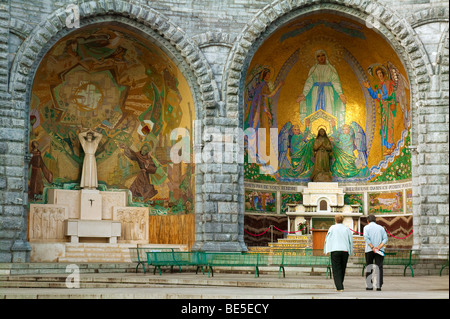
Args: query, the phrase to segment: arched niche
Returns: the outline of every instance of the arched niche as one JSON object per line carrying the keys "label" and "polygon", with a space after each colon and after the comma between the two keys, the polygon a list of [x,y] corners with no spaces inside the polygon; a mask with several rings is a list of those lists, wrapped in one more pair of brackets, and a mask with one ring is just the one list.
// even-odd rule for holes
{"label": "arched niche", "polygon": [[[198,95],[192,87],[192,74],[185,72],[186,66],[175,58],[168,46],[128,23],[121,23],[121,17],[113,21],[94,21],[59,38],[46,52],[36,69],[30,95],[29,144],[39,150],[42,166],[47,174],[29,174],[29,203],[46,203],[49,189],[78,190],[84,153],[79,142],[78,133],[91,128],[102,135],[96,154],[99,189],[104,192],[124,191],[128,193],[125,203],[129,206],[147,208],[151,219],[149,233],[151,243],[175,243],[192,245],[194,238],[194,163],[189,159],[192,154],[192,123],[195,118]],[[184,136],[181,142],[186,144],[183,149],[187,154],[187,161],[174,162],[170,152],[173,145],[180,141],[180,137],[171,135],[175,129]],[[165,229],[179,223],[172,219],[182,215],[189,219],[189,225],[180,237],[181,230]],[[171,222],[163,222],[158,215],[171,215]],[[152,231],[152,226],[161,228],[163,223],[164,233]],[[103,212],[104,218],[112,218],[113,212]],[[155,165],[154,171],[145,170],[146,165]],[[113,195],[108,197],[112,207],[115,200]],[[143,161],[139,156],[147,156]]]}
{"label": "arched niche", "polygon": [[[389,223],[392,216],[404,215],[412,230],[412,172],[410,151],[413,113],[412,101],[414,97],[415,83],[410,83],[411,67],[390,34],[379,21],[376,27],[361,18],[359,13],[340,12],[341,7],[329,5],[327,10],[308,8],[289,12],[268,26],[259,37],[255,37],[256,22],[248,28],[250,32],[244,34],[241,40],[242,46],[235,54],[240,55],[243,47],[248,51],[240,81],[242,109],[240,114],[244,130],[251,128],[265,132],[264,149],[276,155],[271,157],[264,153],[254,161],[248,160],[248,145],[244,167],[245,195],[261,189],[276,198],[273,211],[264,212],[272,218],[283,218],[289,204],[302,202],[301,193],[308,183],[314,163],[314,141],[320,128],[325,128],[333,144],[333,154],[330,165],[334,181],[346,189],[345,203],[349,205],[360,205],[360,212],[367,214],[375,211],[382,215],[388,215],[383,222]],[[328,70],[319,72],[319,54],[324,56]],[[377,95],[385,85],[388,91],[384,99],[380,100]],[[246,215],[262,213],[246,209],[251,205],[243,204]],[[319,95],[324,95],[322,106],[316,108]],[[275,129],[277,134],[269,135],[270,129]],[[251,247],[251,238],[246,235],[246,240]],[[246,224],[245,227],[256,228],[254,224]],[[258,149],[259,139],[254,137]],[[377,70],[384,76],[382,80],[378,74]]]}
{"label": "arched niche", "polygon": [[[347,17],[327,12],[309,14],[292,20],[278,28],[260,44],[249,64],[244,86],[244,111],[243,122],[244,128],[266,129],[266,149],[276,154],[273,167],[278,174],[260,174],[264,153],[259,163],[245,165],[245,180],[260,181],[306,183],[314,163],[313,141],[320,127],[325,128],[334,145],[333,158],[331,166],[334,181],[347,183],[352,182],[362,183],[396,181],[411,178],[411,163],[408,147],[411,122],[410,85],[402,61],[387,41],[371,28]],[[269,137],[269,128],[278,128],[278,140],[273,136]],[[321,53],[324,60],[323,64],[318,60]],[[378,99],[378,94],[386,95],[384,99]]]}

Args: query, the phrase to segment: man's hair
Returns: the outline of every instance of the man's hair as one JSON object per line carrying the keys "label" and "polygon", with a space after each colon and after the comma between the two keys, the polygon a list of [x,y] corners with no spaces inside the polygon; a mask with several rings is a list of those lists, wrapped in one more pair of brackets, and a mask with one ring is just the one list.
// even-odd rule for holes
{"label": "man's hair", "polygon": [[368,221],[371,222],[376,222],[376,218],[374,214],[370,214],[368,217]]}

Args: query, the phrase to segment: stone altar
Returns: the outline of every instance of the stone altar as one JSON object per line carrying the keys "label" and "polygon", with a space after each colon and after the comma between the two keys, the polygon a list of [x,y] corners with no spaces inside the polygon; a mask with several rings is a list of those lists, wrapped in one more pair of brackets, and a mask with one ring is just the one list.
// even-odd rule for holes
{"label": "stone altar", "polygon": [[358,233],[360,229],[360,218],[363,214],[359,212],[359,205],[344,205],[344,193],[343,188],[340,188],[337,182],[309,182],[308,187],[303,190],[303,204],[288,204],[288,209],[287,213],[288,219],[288,228],[291,232],[296,231],[295,226],[302,222],[306,221],[309,226],[308,233],[310,228],[314,228],[314,219],[319,218],[327,218],[334,219],[335,214],[339,213],[344,216],[343,224]]}
{"label": "stone altar", "polygon": [[[101,191],[94,189],[69,190],[65,189],[47,189],[47,204],[30,204],[29,227],[29,241],[32,248],[31,260],[53,262],[67,259],[68,249],[73,250],[75,246],[79,246],[82,251],[86,245],[105,245],[104,257],[108,256],[108,247],[115,244],[114,249],[119,249],[115,246],[126,246],[142,244],[148,244],[149,232],[148,228],[149,218],[149,207],[128,207],[129,190],[111,191]],[[101,252],[98,258],[102,259]]]}
{"label": "stone altar", "polygon": [[70,235],[71,243],[78,243],[80,237],[97,238],[108,238],[108,242],[113,244],[117,243],[117,239],[121,234],[121,225],[120,221],[106,220],[94,220],[72,219],[68,219],[64,221],[64,234],[69,237]]}

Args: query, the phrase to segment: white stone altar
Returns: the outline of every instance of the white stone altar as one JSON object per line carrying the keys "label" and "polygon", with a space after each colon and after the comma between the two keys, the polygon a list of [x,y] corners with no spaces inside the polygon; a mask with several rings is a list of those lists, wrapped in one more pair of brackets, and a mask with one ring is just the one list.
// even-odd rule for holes
{"label": "white stone altar", "polygon": [[134,207],[128,206],[128,190],[112,191],[101,191],[94,189],[68,190],[64,189],[47,189],[47,204],[30,204],[29,225],[29,241],[32,248],[31,258],[36,261],[44,261],[53,262],[67,259],[68,249],[74,250],[74,244],[82,248],[88,245],[105,245],[105,251],[98,254],[104,254],[105,259],[109,254],[107,248],[123,245],[127,246],[131,245],[148,244],[149,232],[148,228],[149,218],[149,207]]}
{"label": "white stone altar", "polygon": [[102,198],[100,194],[99,190],[87,189],[82,189],[80,192],[80,219],[85,220],[102,220]]}
{"label": "white stone altar", "polygon": [[308,232],[310,228],[314,228],[314,218],[328,218],[332,219],[338,212],[344,216],[344,224],[356,232],[360,231],[360,218],[363,214],[359,212],[359,205],[344,205],[344,193],[343,188],[340,188],[337,182],[309,182],[308,187],[303,190],[303,204],[288,204],[288,209],[287,213],[288,219],[288,229],[292,232],[297,231],[296,226],[300,223],[308,222]]}
{"label": "white stone altar", "polygon": [[65,232],[64,230],[65,235],[70,237],[72,243],[78,243],[80,237],[95,238],[108,238],[108,242],[113,244],[117,243],[117,239],[121,234],[121,225],[120,221],[106,220],[94,220],[72,219],[68,219],[64,221]]}

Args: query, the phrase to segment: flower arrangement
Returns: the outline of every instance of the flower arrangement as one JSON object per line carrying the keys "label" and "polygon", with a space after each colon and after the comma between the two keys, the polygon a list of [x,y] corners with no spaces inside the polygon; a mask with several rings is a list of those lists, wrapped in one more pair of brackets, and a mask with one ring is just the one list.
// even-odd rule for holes
{"label": "flower arrangement", "polygon": [[298,231],[301,231],[301,234],[306,234],[307,232],[307,225],[306,221],[305,221],[298,223],[297,228]]}

